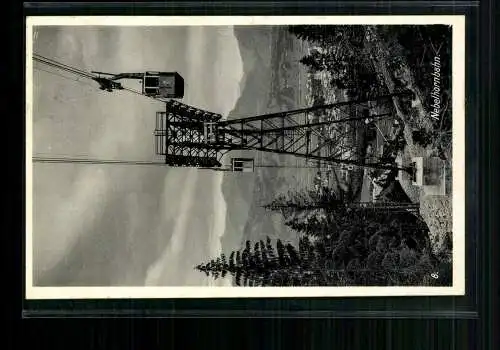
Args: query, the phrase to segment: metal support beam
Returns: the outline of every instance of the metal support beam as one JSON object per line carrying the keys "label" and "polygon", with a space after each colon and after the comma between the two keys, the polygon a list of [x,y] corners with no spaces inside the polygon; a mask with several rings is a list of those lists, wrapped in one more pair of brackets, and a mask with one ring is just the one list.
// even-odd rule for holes
{"label": "metal support beam", "polygon": [[[220,160],[225,153],[232,150],[251,150],[288,155],[330,163],[345,164],[366,168],[408,171],[412,170],[381,162],[365,162],[356,150],[358,146],[355,136],[359,128],[363,128],[364,124],[359,125],[360,121],[366,119],[368,115],[357,116],[361,110],[366,111],[367,107],[362,104],[372,101],[390,100],[394,97],[411,94],[411,92],[401,92],[368,99],[362,99],[304,108],[287,111],[231,120],[220,120],[220,115],[173,101],[166,102],[167,111],[159,113],[162,120],[156,122],[162,128],[154,133],[161,138],[165,146],[161,153],[169,159],[189,159],[189,164],[198,163],[192,160],[199,157],[199,163],[204,163],[203,158]],[[330,143],[331,134],[325,135],[324,127],[330,125],[338,125],[344,123],[349,124],[352,131],[339,133],[339,128]],[[320,110],[331,110],[333,114],[325,115],[323,120],[311,122],[308,113]],[[384,118],[392,114],[386,113],[369,117],[374,120]],[[343,148],[352,149],[352,152],[337,152]],[[341,109],[348,107],[347,112]],[[345,118],[339,117],[346,114]],[[360,126],[351,125],[356,123]]]}

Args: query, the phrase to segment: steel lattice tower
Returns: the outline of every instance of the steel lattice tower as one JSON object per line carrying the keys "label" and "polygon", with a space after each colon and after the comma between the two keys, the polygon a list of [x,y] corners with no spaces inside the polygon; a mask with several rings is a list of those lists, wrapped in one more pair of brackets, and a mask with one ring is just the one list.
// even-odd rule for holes
{"label": "steel lattice tower", "polygon": [[[222,115],[197,108],[172,100],[166,102],[166,111],[157,112],[155,136],[156,142],[156,153],[165,157],[165,163],[170,166],[180,166],[216,169],[222,167],[221,160],[224,155],[233,150],[251,150],[290,155],[313,160],[371,168],[408,170],[378,161],[368,162],[357,158],[353,149],[355,145],[348,141],[358,125],[368,118],[374,119],[387,117],[390,113],[376,115],[368,114],[375,104],[382,101],[389,101],[398,96],[411,94],[411,92],[401,92],[393,94],[380,96],[369,99],[348,101],[331,104],[229,120],[223,120]],[[327,120],[314,120],[313,113],[329,113]],[[332,133],[333,137],[325,136],[326,127]]]}

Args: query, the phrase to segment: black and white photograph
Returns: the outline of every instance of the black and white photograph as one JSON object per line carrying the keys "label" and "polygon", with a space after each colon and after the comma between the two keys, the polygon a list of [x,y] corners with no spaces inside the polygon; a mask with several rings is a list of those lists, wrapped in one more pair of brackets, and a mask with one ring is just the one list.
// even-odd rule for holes
{"label": "black and white photograph", "polygon": [[456,16],[226,17],[29,17],[27,23],[26,88],[26,294],[27,299],[76,298],[129,298],[331,296],[463,295],[465,291],[465,67],[464,17]]}

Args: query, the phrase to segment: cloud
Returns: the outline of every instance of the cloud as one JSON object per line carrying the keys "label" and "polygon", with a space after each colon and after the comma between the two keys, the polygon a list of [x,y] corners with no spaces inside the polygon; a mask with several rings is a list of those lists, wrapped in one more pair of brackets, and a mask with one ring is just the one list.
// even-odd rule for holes
{"label": "cloud", "polygon": [[[184,183],[184,189],[180,195],[179,215],[176,221],[172,236],[168,245],[157,262],[150,267],[147,272],[145,281],[145,285],[156,285],[160,284],[162,280],[168,279],[169,274],[178,275],[178,262],[184,254],[188,253],[183,250],[184,243],[187,237],[187,229],[188,221],[191,217],[190,213],[195,197],[196,181],[199,173],[194,169],[189,169]],[[166,198],[164,199],[172,201],[172,199]]]}
{"label": "cloud", "polygon": [[222,246],[221,243],[221,238],[223,235],[225,230],[226,210],[226,204],[223,197],[221,187],[222,185],[223,175],[219,173],[213,175],[213,208],[213,212],[214,218],[211,232],[210,241],[210,256],[216,256],[221,253]]}
{"label": "cloud", "polygon": [[[51,184],[52,195],[38,192],[34,199],[34,223],[36,232],[33,236],[34,281],[56,265],[72,247],[80,234],[84,234],[91,227],[98,216],[105,199],[105,195],[108,184],[108,180],[100,169],[88,168],[78,175],[72,187],[72,191],[69,195],[70,200],[64,200],[62,193],[57,190],[61,184],[54,179]],[[50,208],[51,213],[58,213],[55,217],[45,212],[44,208]],[[43,184],[35,181],[34,188]],[[44,169],[38,169],[40,173],[45,173]],[[44,180],[44,185],[48,184]]]}

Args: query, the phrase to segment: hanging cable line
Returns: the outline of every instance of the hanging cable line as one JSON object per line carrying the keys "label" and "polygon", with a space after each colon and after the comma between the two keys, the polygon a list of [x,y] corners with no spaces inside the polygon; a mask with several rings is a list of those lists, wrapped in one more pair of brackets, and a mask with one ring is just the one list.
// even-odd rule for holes
{"label": "hanging cable line", "polygon": [[[136,160],[114,159],[103,159],[79,157],[63,156],[35,156],[31,158],[34,163],[38,163],[81,164],[106,165],[133,165],[144,166],[148,165],[161,166],[165,166],[165,162],[160,162],[148,160]],[[255,165],[255,168],[291,168],[318,169],[318,166],[312,165],[289,165],[262,164],[258,165]]]}
{"label": "hanging cable line", "polygon": [[[68,65],[35,53],[33,55],[33,60],[40,63],[75,75],[81,77],[93,80],[98,82],[101,81],[111,82],[111,80],[107,78],[102,78],[97,74],[93,74],[77,68]],[[118,90],[125,90],[132,93],[150,98],[151,99],[164,103],[166,102],[166,99],[163,99],[152,96],[145,95],[139,91],[127,87],[123,87],[120,83],[113,82]],[[57,75],[67,79],[72,79],[55,73],[52,74]],[[73,80],[82,82],[81,80],[77,80],[73,79]]]}
{"label": "hanging cable line", "polygon": [[66,71],[74,74],[77,75],[91,79],[93,79],[97,76],[77,68],[64,64],[43,56],[39,55],[35,53],[34,55],[33,53],[33,59],[38,62]]}
{"label": "hanging cable line", "polygon": [[80,83],[84,85],[86,85],[96,90],[98,90],[98,88],[94,85],[81,80],[77,78],[73,78],[65,75],[56,73],[57,72],[52,72],[52,71],[37,67],[33,68],[38,71],[44,72],[52,75],[57,76],[62,78]]}
{"label": "hanging cable line", "polygon": [[55,163],[78,164],[83,164],[106,165],[130,165],[147,166],[151,165],[158,166],[165,166],[165,164],[160,162],[150,161],[132,160],[110,159],[98,159],[82,158],[60,157],[33,157],[32,159],[34,163]]}
{"label": "hanging cable line", "polygon": [[307,169],[309,168],[313,169],[317,169],[320,167],[316,165],[261,165],[257,164],[253,167],[258,168],[292,168]]}

